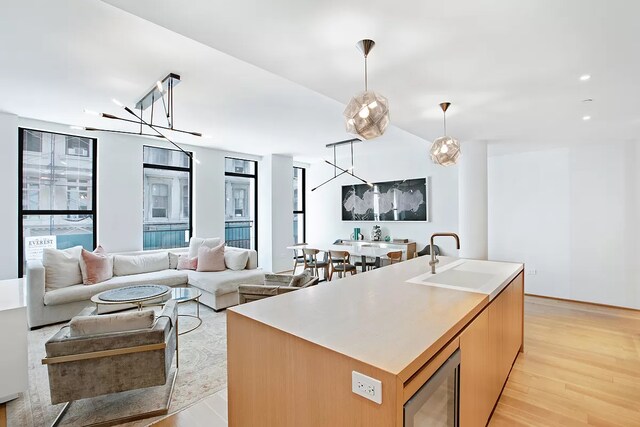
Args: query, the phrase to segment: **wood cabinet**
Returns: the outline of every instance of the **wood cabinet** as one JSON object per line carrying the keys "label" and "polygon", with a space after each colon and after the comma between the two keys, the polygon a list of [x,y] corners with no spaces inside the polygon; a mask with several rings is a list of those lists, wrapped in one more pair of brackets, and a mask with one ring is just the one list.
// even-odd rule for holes
{"label": "wood cabinet", "polygon": [[[400,263],[400,268],[383,268],[341,280],[339,285],[318,286],[231,308],[227,312],[229,426],[361,426],[402,427],[404,406],[456,350],[460,349],[460,419],[462,427],[484,426],[493,410],[516,356],[522,345],[523,265],[515,264],[499,285],[506,286],[491,302],[489,295],[410,283],[406,281],[430,270],[428,264],[419,258]],[[358,372],[381,381],[381,404],[376,403],[352,392],[352,371]]]}
{"label": "wood cabinet", "polygon": [[516,357],[523,345],[523,273],[520,273],[460,335],[461,363],[460,390],[460,420],[463,427],[485,426],[499,397]]}

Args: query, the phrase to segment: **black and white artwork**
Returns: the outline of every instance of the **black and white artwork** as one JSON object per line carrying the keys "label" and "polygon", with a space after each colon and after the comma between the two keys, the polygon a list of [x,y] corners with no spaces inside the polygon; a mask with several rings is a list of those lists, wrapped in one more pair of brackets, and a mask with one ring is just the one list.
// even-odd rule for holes
{"label": "black and white artwork", "polygon": [[372,187],[366,184],[351,185],[342,187],[342,221],[427,221],[428,203],[428,180],[425,178],[413,179],[375,183]]}

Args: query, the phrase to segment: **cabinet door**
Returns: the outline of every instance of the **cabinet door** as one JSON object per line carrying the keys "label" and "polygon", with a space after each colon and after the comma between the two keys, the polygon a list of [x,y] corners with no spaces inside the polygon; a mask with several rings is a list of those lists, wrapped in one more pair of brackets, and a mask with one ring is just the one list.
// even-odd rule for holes
{"label": "cabinet door", "polygon": [[461,362],[460,391],[460,419],[462,427],[485,426],[499,397],[522,343],[523,287],[523,275],[519,274],[460,335]]}
{"label": "cabinet door", "polygon": [[485,426],[494,405],[496,392],[496,365],[493,359],[496,345],[492,341],[492,335],[494,335],[490,329],[490,321],[489,310],[485,309],[462,333],[460,339],[461,358],[460,373],[460,427],[480,427]]}

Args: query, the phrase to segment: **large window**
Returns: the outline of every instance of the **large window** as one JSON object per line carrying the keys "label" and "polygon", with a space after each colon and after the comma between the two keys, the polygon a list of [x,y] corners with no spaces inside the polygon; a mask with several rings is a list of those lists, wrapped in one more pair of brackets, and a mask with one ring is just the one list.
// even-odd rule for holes
{"label": "large window", "polygon": [[249,249],[257,249],[257,162],[255,161],[232,158],[225,158],[225,240],[227,245],[237,247]]}
{"label": "large window", "polygon": [[305,175],[306,171],[304,168],[294,167],[293,170],[293,230],[294,242],[296,244],[305,242],[306,238],[306,225],[305,220],[306,198],[305,189],[306,191],[306,186]]}
{"label": "large window", "polygon": [[144,196],[143,219],[143,246],[144,250],[153,249],[162,249],[186,247],[192,234],[192,220],[191,216],[192,206],[192,166],[190,157],[181,151],[155,147],[145,146],[143,150]]}
{"label": "large window", "polygon": [[56,236],[56,248],[63,249],[79,245],[89,250],[94,250],[96,239],[96,187],[95,182],[97,161],[96,156],[97,139],[19,128],[19,178],[21,189],[19,196],[19,276],[22,277],[25,261],[28,255],[26,249],[34,239],[50,236]]}

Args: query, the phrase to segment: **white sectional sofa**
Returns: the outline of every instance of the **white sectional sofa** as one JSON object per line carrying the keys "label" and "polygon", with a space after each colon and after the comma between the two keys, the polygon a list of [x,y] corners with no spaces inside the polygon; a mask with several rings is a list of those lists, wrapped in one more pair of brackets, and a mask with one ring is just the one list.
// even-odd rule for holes
{"label": "white sectional sofa", "polygon": [[257,253],[253,250],[226,247],[224,251],[249,251],[247,264],[244,270],[229,270],[214,272],[201,272],[189,270],[176,270],[179,254],[186,254],[188,249],[144,251],[114,254],[114,258],[120,255],[129,256],[138,256],[151,254],[166,253],[166,269],[156,271],[144,272],[144,265],[141,272],[135,274],[115,275],[110,279],[94,285],[78,284],[50,290],[45,282],[45,269],[41,261],[28,262],[26,272],[26,287],[28,322],[31,328],[69,320],[86,307],[92,305],[90,298],[94,295],[103,291],[138,284],[158,284],[170,286],[192,286],[202,291],[201,302],[217,311],[238,304],[238,285],[243,284],[262,284],[264,280],[264,272],[257,268]]}

